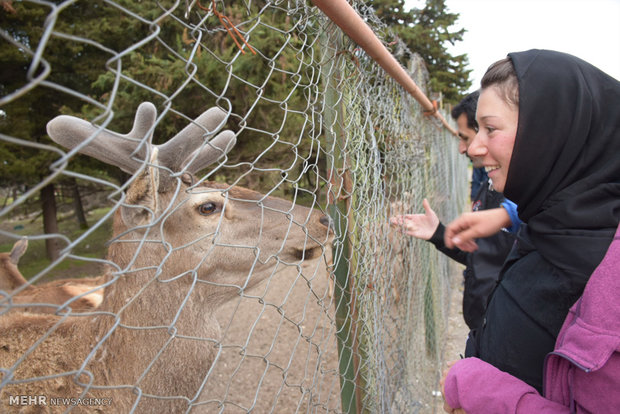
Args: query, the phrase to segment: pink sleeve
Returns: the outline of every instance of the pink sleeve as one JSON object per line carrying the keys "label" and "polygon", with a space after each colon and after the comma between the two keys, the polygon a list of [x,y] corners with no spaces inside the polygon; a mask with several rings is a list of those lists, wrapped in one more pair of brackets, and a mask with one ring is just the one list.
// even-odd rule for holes
{"label": "pink sleeve", "polygon": [[569,408],[544,398],[532,387],[518,379],[477,358],[467,358],[459,361],[451,367],[445,381],[445,400],[453,408],[463,408],[468,414],[485,413],[530,413],[534,412],[557,413],[569,413]]}

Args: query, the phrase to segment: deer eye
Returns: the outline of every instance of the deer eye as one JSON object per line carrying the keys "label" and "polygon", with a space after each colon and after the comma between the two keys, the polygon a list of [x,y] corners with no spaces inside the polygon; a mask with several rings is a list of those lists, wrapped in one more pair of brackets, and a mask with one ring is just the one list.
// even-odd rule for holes
{"label": "deer eye", "polygon": [[217,210],[217,205],[211,202],[207,202],[198,206],[198,210],[199,214],[204,215],[209,215],[213,213]]}

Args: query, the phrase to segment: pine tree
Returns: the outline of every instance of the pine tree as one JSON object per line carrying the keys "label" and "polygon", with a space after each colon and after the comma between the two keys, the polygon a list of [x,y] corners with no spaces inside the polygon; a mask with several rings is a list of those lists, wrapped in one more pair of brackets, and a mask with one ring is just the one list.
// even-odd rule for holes
{"label": "pine tree", "polygon": [[448,44],[454,45],[457,41],[462,41],[465,29],[453,31],[449,29],[456,23],[459,14],[449,13],[446,9],[445,0],[426,0],[425,6],[420,9],[416,8],[405,10],[404,0],[369,0],[378,15],[396,34],[407,46],[411,52],[418,53],[424,60],[430,73],[430,86],[433,91],[442,93],[444,101],[454,103],[458,102],[471,85],[469,77],[471,70],[467,69],[468,59],[466,54],[453,56],[447,51]]}

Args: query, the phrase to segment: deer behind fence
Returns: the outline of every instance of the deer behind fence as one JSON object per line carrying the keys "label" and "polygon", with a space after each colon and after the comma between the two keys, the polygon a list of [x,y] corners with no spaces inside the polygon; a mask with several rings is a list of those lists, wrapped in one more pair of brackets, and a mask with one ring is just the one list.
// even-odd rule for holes
{"label": "deer behind fence", "polygon": [[332,237],[329,222],[320,212],[243,188],[209,182],[198,182],[193,174],[224,155],[234,145],[235,137],[231,131],[218,132],[227,114],[218,109],[209,110],[166,144],[157,146],[150,143],[156,117],[154,105],[146,103],[139,107],[132,133],[121,136],[72,117],[58,117],[48,124],[49,136],[63,145],[117,166],[134,175],[114,218],[113,238],[108,251],[109,268],[106,273],[102,303],[92,313],[72,314],[69,308],[57,315],[11,313],[0,317],[0,366],[7,368],[2,379],[1,402],[6,403],[8,395],[17,394],[113,398],[115,411],[126,412],[135,407],[141,412],[177,412],[197,401],[218,352],[220,329],[214,314],[220,305],[260,282],[279,269],[321,256]]}

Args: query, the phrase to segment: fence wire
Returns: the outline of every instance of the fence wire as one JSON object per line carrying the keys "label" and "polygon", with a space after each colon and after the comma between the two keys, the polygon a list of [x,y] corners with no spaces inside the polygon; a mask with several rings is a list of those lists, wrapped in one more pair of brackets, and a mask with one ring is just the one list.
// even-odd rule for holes
{"label": "fence wire", "polygon": [[[0,80],[0,150],[3,157],[0,243],[6,253],[23,237],[29,244],[22,258],[17,246],[8,262],[18,265],[28,284],[12,283],[15,266],[0,269],[0,409],[9,412],[40,408],[54,412],[316,412],[423,413],[436,411],[451,282],[458,269],[427,243],[410,239],[388,225],[391,215],[420,212],[425,197],[444,221],[456,217],[465,206],[467,195],[466,158],[458,154],[456,140],[437,120],[424,116],[419,104],[307,0],[197,1],[68,1],[3,1],[0,12],[3,71]],[[51,142],[45,129],[47,122],[61,114],[89,121],[83,146],[89,146],[108,131],[125,135],[141,102],[152,102],[157,112],[146,126],[118,139],[133,143],[123,162],[110,145],[106,164]],[[186,149],[164,145],[172,136],[188,136],[183,127],[198,126],[199,149],[212,148],[225,129],[232,130],[237,144],[207,167],[195,151],[184,165],[165,164]],[[361,1],[350,2],[428,94],[425,63],[400,43]],[[225,118],[207,126],[196,118],[210,107],[220,107]],[[59,227],[49,227],[51,202]],[[86,211],[81,229],[74,225],[81,209]],[[118,164],[129,165],[135,159],[137,167],[121,172]],[[67,127],[60,134],[75,134]]]}

